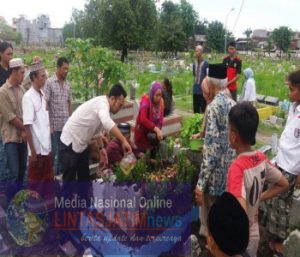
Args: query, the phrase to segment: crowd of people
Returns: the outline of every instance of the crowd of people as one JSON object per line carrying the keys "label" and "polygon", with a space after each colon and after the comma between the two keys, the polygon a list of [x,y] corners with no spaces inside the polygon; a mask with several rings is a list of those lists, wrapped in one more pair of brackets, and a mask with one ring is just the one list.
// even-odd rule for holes
{"label": "crowd of people", "polygon": [[[238,225],[240,220],[235,221],[228,217],[224,216],[222,228],[227,221],[231,226],[219,241],[215,256],[230,256],[234,255],[256,257],[260,239],[258,217],[259,205],[261,201],[266,201],[267,230],[270,248],[276,256],[282,256],[283,248],[283,242],[288,236],[290,227],[289,222],[294,190],[300,186],[300,161],[298,157],[300,148],[300,124],[299,120],[300,104],[300,70],[290,73],[287,77],[286,82],[289,88],[289,97],[292,102],[284,130],[280,138],[278,152],[275,158],[275,164],[271,163],[263,153],[252,149],[256,142],[256,134],[259,122],[258,112],[255,107],[256,97],[256,88],[253,69],[249,68],[244,70],[245,79],[240,99],[237,99],[237,82],[241,73],[242,60],[236,55],[235,42],[228,44],[228,55],[224,58],[222,64],[207,64],[208,70],[193,68],[194,81],[194,105],[195,113],[199,104],[195,98],[195,93],[200,92],[201,96],[202,106],[206,106],[205,110],[200,109],[204,114],[204,122],[203,131],[192,137],[204,137],[203,160],[200,170],[198,184],[195,190],[195,198],[200,207],[200,216],[201,224],[199,235],[207,239],[208,245],[211,240],[211,230],[209,222],[212,209],[217,205],[223,197],[224,192],[230,193],[238,201],[248,217],[249,229],[248,245],[234,252],[226,250],[230,240],[241,246],[243,241],[238,242],[237,237],[227,238]],[[196,61],[193,67],[195,67],[204,62],[202,55],[203,50],[202,46],[197,46],[195,50]],[[198,83],[200,77],[204,77],[202,83]],[[225,208],[218,214],[223,215]],[[226,241],[227,245],[222,246]]]}
{"label": "crowd of people", "polygon": [[[253,150],[259,121],[258,113],[255,108],[256,90],[253,70],[249,68],[244,70],[245,79],[241,98],[237,101],[237,83],[242,73],[242,61],[236,54],[235,44],[231,42],[228,46],[228,54],[220,64],[210,64],[203,57],[203,46],[195,47],[195,56],[196,60],[193,64],[193,108],[195,113],[200,112],[204,113],[204,121],[202,129],[195,137],[204,137],[203,157],[194,198],[200,206],[200,235],[206,238],[208,249],[216,256],[231,256],[235,255],[256,257],[259,241],[258,210],[260,201],[267,201],[269,220],[268,228],[270,235],[270,247],[280,256],[283,240],[287,238],[289,231],[289,216],[292,204],[292,196],[296,187],[300,186],[300,71],[293,72],[288,76],[289,98],[292,103],[285,128],[281,136],[275,165],[271,163],[263,153]],[[17,182],[23,184],[27,175],[28,181],[44,198],[51,197],[41,182],[53,182],[56,176],[61,175],[64,182],[90,180],[89,164],[91,158],[98,160],[102,166],[107,167],[121,161],[124,156],[132,152],[138,158],[142,158],[148,150],[152,153],[150,157],[155,158],[157,146],[163,138],[162,128],[165,116],[172,114],[174,107],[172,84],[170,80],[164,79],[161,83],[155,80],[151,85],[149,91],[141,97],[139,110],[135,125],[133,141],[131,138],[131,126],[125,123],[115,124],[110,115],[118,112],[124,104],[127,94],[122,85],[118,83],[112,86],[108,95],[97,96],[80,105],[76,110],[72,111],[72,95],[70,83],[67,79],[69,68],[69,61],[63,57],[58,58],[55,73],[47,79],[47,72],[40,57],[35,57],[29,67],[25,67],[21,58],[13,58],[13,46],[3,41],[0,45],[0,126],[1,130],[0,145],[0,179],[2,183],[12,184]],[[106,132],[113,135],[115,139],[107,141]],[[100,87],[104,80],[101,74],[99,81]],[[286,216],[284,224],[280,218]],[[28,76],[30,83],[24,77]]]}

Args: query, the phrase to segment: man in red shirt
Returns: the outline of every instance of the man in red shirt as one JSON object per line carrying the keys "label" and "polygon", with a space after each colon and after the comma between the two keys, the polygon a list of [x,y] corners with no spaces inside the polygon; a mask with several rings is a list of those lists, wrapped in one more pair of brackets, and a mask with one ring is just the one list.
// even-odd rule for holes
{"label": "man in red shirt", "polygon": [[238,100],[237,99],[237,80],[239,79],[241,72],[242,66],[242,62],[240,58],[236,55],[236,43],[231,41],[228,45],[228,54],[223,60],[223,64],[226,65],[227,69],[227,80],[228,78],[227,86],[230,91],[231,94],[234,101]]}

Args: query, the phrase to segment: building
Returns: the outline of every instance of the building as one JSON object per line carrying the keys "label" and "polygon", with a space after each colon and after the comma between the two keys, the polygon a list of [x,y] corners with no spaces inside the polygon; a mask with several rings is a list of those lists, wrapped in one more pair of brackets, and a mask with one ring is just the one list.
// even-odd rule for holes
{"label": "building", "polygon": [[264,29],[256,29],[258,30],[254,30],[252,36],[252,40],[254,47],[261,48],[265,48],[268,44],[267,42],[269,37],[271,36],[272,32],[268,31]]}
{"label": "building", "polygon": [[206,44],[207,40],[206,35],[195,35],[195,45],[199,45],[206,46]]}
{"label": "building", "polygon": [[299,50],[300,48],[300,32],[293,32],[292,39],[290,47],[291,50]]}
{"label": "building", "polygon": [[13,19],[13,23],[15,27],[17,32],[19,32],[22,36],[22,42],[27,45],[36,45],[41,46],[48,45],[55,46],[63,44],[63,29],[59,28],[51,28],[50,18],[46,15],[40,15],[39,17],[31,22],[23,16]]}

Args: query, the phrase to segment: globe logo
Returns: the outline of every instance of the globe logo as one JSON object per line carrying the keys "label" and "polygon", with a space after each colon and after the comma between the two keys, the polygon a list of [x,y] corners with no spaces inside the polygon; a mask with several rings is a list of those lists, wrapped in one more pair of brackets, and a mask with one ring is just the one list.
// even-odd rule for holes
{"label": "globe logo", "polygon": [[37,192],[29,190],[21,190],[14,196],[9,205],[7,211],[7,222],[8,230],[10,234],[14,239],[18,245],[28,247],[34,246],[42,240],[43,236],[46,231],[48,223],[48,218],[47,209],[46,205],[43,200]]}

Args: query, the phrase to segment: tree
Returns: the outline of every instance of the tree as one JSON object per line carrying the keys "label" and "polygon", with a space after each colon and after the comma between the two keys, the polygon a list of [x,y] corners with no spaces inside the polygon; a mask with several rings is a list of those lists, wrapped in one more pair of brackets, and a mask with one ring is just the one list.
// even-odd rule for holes
{"label": "tree", "polygon": [[225,30],[222,23],[218,21],[214,21],[210,23],[209,24],[207,30],[207,45],[212,49],[219,52],[222,52],[224,48],[225,34]]}
{"label": "tree", "polygon": [[[154,0],[90,0],[85,6],[84,12],[73,12],[72,21],[75,21],[76,33],[76,37],[85,38],[91,37],[95,39],[95,43],[121,50],[122,51],[121,60],[124,61],[127,55],[128,49],[133,49],[144,48],[148,49],[152,47],[155,37],[154,38],[156,28],[157,14]],[[81,31],[77,34],[80,27]]]}
{"label": "tree", "polygon": [[158,32],[159,34],[159,45],[161,50],[167,52],[171,52],[176,56],[178,51],[182,51],[186,45],[186,35],[183,30],[183,25],[182,18],[180,12],[179,5],[175,4],[171,1],[167,1],[162,4],[162,10],[160,15]]}
{"label": "tree", "polygon": [[208,21],[206,20],[202,20],[204,21],[197,21],[195,28],[195,34],[200,35],[206,35],[207,33]]}
{"label": "tree", "polygon": [[182,21],[183,31],[185,34],[187,38],[193,37],[194,39],[195,32],[195,28],[197,24],[198,20],[198,15],[196,11],[194,9],[192,5],[185,0],[181,0],[180,5],[180,16],[182,17]]}
{"label": "tree", "polygon": [[247,35],[246,36],[247,42],[247,50],[251,49],[250,48],[251,38],[250,39],[252,32],[253,31],[249,28],[245,30],[243,34]]}
{"label": "tree", "polygon": [[[88,100],[92,96],[95,91],[98,96],[99,93],[103,94],[107,93],[110,85],[117,82],[125,76],[123,67],[120,61],[113,60],[112,52],[106,48],[98,46],[95,47],[92,39],[85,39],[87,40],[67,38],[66,42],[67,54],[66,54],[72,65],[72,71],[70,74],[70,80],[72,81],[73,89],[73,93],[76,99]],[[104,73],[105,80],[100,90],[97,85],[97,76],[100,72]]]}
{"label": "tree", "polygon": [[6,41],[13,41],[17,43],[18,44],[20,43],[22,39],[21,34],[16,32],[13,28],[6,23],[5,19],[0,18],[0,38]]}
{"label": "tree", "polygon": [[274,42],[275,45],[279,48],[280,52],[280,56],[281,58],[281,53],[282,51],[286,53],[287,53],[291,42],[292,36],[292,31],[287,27],[283,26],[275,29],[274,30],[272,34],[272,38]]}

